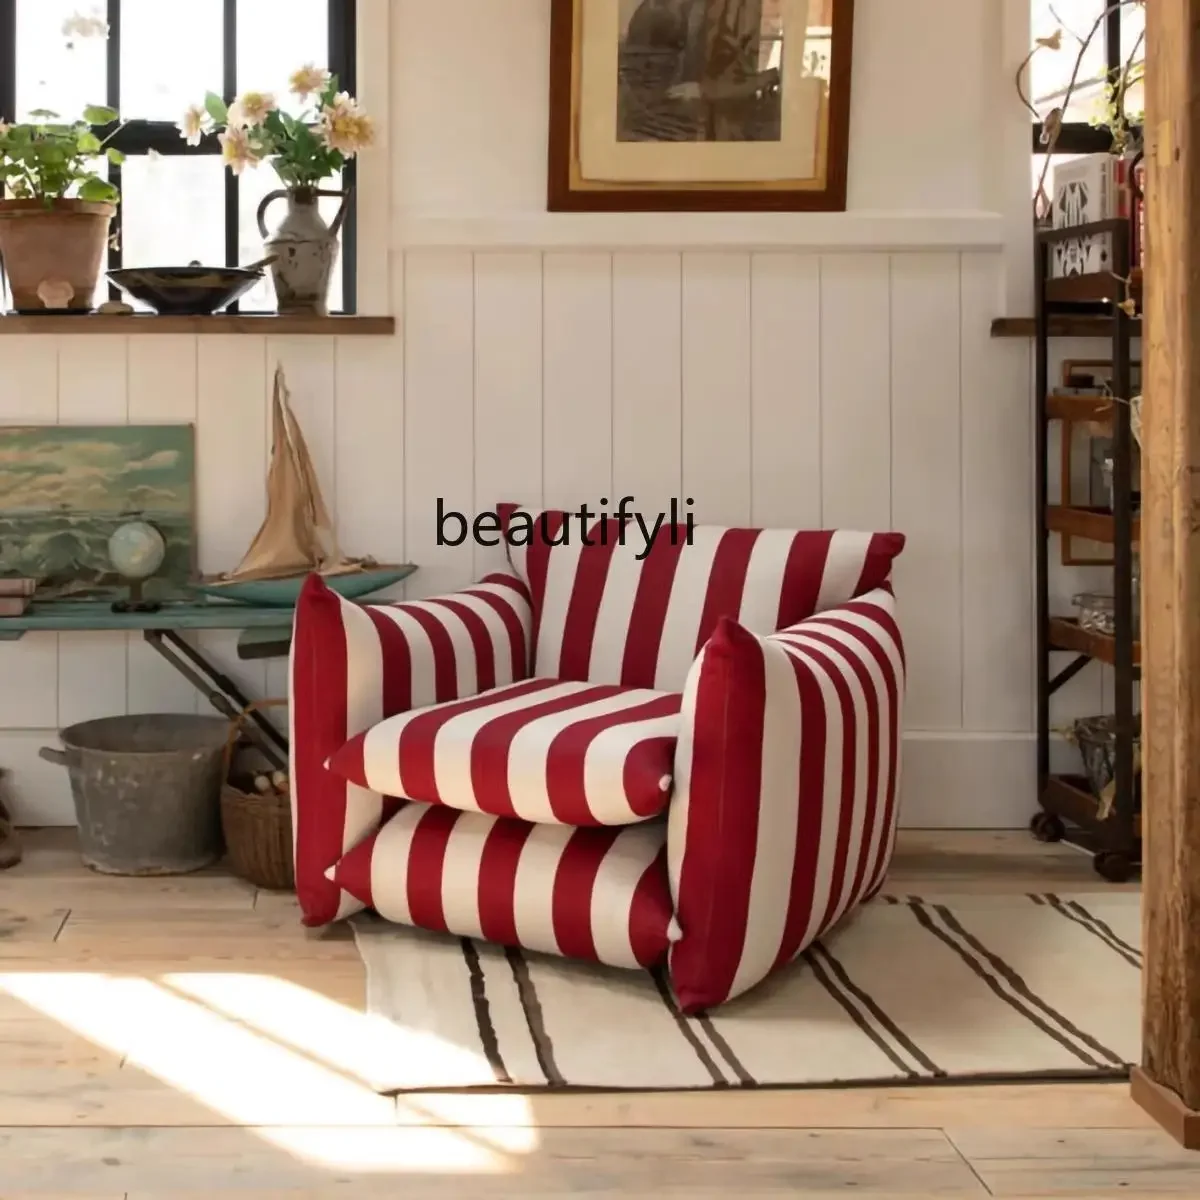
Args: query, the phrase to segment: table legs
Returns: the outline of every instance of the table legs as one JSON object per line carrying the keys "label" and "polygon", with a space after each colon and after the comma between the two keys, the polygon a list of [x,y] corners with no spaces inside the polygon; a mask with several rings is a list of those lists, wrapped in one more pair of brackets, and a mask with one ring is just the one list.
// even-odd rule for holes
{"label": "table legs", "polygon": [[[175,630],[146,630],[143,635],[147,643],[168,663],[204,694],[213,708],[232,721],[248,709],[251,703],[235,682],[217,668]],[[263,751],[280,770],[288,770],[289,741],[270,721],[265,714],[257,710],[251,710],[247,718],[255,724],[259,735],[255,738]]]}

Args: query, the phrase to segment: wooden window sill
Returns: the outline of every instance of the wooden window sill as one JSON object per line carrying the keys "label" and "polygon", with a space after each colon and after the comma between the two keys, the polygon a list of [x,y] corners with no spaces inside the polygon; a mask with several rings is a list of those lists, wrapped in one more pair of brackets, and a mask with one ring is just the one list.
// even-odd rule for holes
{"label": "wooden window sill", "polygon": [[89,314],[85,315],[0,315],[0,334],[151,334],[297,336],[392,336],[395,332],[395,318],[390,316],[333,315],[327,316],[264,314],[257,315],[167,316],[137,313],[130,315]]}

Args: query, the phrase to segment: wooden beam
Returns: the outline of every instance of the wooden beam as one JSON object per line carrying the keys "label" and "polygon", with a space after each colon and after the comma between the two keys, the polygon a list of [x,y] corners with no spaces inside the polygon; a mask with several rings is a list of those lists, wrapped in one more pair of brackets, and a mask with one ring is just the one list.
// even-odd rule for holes
{"label": "wooden beam", "polygon": [[1200,0],[1157,0],[1146,6],[1147,254],[1144,330],[1142,585],[1145,964],[1142,1065],[1134,1077],[1133,1097],[1181,1142],[1200,1150]]}

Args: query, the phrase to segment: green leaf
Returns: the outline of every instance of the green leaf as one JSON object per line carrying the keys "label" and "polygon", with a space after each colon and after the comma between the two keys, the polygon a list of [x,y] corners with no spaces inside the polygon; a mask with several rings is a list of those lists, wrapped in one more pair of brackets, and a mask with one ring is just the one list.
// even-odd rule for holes
{"label": "green leaf", "polygon": [[121,165],[125,160],[125,155],[119,150],[110,147],[105,153],[109,162],[115,165]]}
{"label": "green leaf", "polygon": [[91,125],[103,125],[116,121],[119,115],[117,111],[105,106],[88,106],[84,111],[84,120]]}
{"label": "green leaf", "polygon": [[267,114],[263,127],[276,138],[285,138],[289,131],[286,115],[276,109]]}
{"label": "green leaf", "polygon": [[204,107],[214,122],[220,125],[226,124],[228,119],[228,108],[222,97],[211,91],[205,95]]}
{"label": "green leaf", "polygon": [[95,154],[100,152],[101,148],[101,143],[98,137],[89,131],[80,134],[77,139],[76,144],[80,153],[87,154]]}
{"label": "green leaf", "polygon": [[79,190],[79,198],[86,201],[103,202],[114,202],[118,199],[119,193],[111,183],[94,176],[84,179]]}
{"label": "green leaf", "polygon": [[59,113],[45,109],[36,109],[29,112],[30,117],[37,120],[47,120],[51,119],[56,120],[61,119]]}

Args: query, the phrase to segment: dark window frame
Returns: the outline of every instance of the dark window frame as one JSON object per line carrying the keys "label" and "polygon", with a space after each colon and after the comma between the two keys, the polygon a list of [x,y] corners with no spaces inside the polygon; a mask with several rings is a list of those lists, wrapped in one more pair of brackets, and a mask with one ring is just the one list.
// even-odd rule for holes
{"label": "dark window frame", "polygon": [[[220,147],[214,134],[206,134],[199,146],[188,145],[173,122],[131,120],[114,135],[111,145],[129,157],[153,150],[165,157],[220,154]],[[357,87],[357,0],[328,0],[328,69],[338,77],[341,89],[355,94]],[[0,117],[16,120],[17,0],[0,0]],[[342,233],[343,311],[351,315],[357,311],[356,296],[357,235],[356,202],[357,162],[351,159],[343,170],[343,187],[351,193]],[[110,29],[107,47],[107,94],[104,102],[119,112],[121,83],[121,0],[107,0],[106,18]],[[237,95],[237,0],[223,0],[223,98],[230,104]],[[238,266],[239,222],[239,178],[227,169],[225,173],[225,266]],[[109,270],[121,267],[121,208],[118,204],[113,229],[117,236],[109,253]],[[119,189],[121,181],[120,165],[109,165],[109,178]],[[103,137],[112,132],[113,127],[100,131]]]}
{"label": "dark window frame", "polygon": [[[1092,126],[1085,122],[1064,122],[1051,155],[1064,154],[1078,155],[1109,152],[1112,147],[1112,135],[1107,129]],[[1121,32],[1121,8],[1115,7],[1105,15],[1104,24],[1098,35],[1104,38],[1106,67],[1109,80],[1114,83],[1120,79],[1124,65]],[[1032,128],[1033,153],[1041,155],[1047,153],[1047,147],[1041,143],[1043,122],[1034,122]]]}

